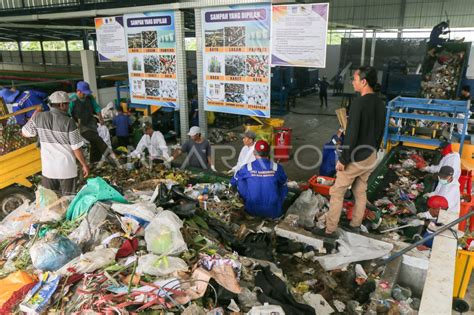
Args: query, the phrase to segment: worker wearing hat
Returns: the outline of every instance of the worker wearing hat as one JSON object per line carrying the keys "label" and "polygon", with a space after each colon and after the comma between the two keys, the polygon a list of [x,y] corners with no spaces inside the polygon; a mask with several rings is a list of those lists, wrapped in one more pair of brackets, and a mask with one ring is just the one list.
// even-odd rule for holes
{"label": "worker wearing hat", "polygon": [[453,176],[455,181],[458,182],[461,172],[461,161],[459,153],[453,151],[451,143],[447,142],[442,142],[439,147],[439,150],[441,154],[442,158],[438,164],[429,166],[422,169],[421,170],[426,172],[435,174],[438,173],[443,166],[449,166],[453,168],[454,172]]}
{"label": "worker wearing hat", "polygon": [[249,130],[244,133],[243,138],[242,140],[244,145],[241,150],[238,159],[237,163],[233,168],[227,172],[230,174],[234,174],[243,166],[254,161],[255,159],[254,151],[256,135],[253,131]]}
{"label": "worker wearing hat", "polygon": [[76,193],[77,166],[76,159],[79,161],[82,167],[83,176],[87,177],[89,173],[89,168],[82,153],[81,147],[84,143],[75,122],[67,114],[69,102],[69,98],[67,93],[62,91],[56,91],[48,98],[52,109],[47,112],[36,112],[28,122],[22,129],[22,134],[26,137],[33,137],[38,136],[41,146],[42,178],[41,185],[56,192],[60,195],[71,195]]}
{"label": "worker wearing hat", "polygon": [[[436,195],[430,197],[427,202],[428,211],[417,214],[418,218],[423,219],[427,221],[426,231],[423,234],[423,238],[435,232],[438,228],[437,219],[441,210],[448,210],[449,206],[448,200],[442,196]],[[422,245],[416,248],[420,250],[426,250],[432,247],[433,239],[427,241]]]}
{"label": "worker wearing hat", "polygon": [[248,163],[239,169],[231,180],[232,186],[236,187],[245,204],[245,211],[251,215],[255,216],[273,218],[280,217],[283,213],[282,206],[288,192],[287,181],[287,177],[281,165],[269,160],[270,150],[269,144],[265,140],[260,140],[255,143],[254,153],[255,161]]}
{"label": "worker wearing hat", "polygon": [[138,144],[135,150],[131,153],[131,157],[138,157],[142,154],[145,149],[147,149],[149,154],[150,159],[154,160],[156,159],[160,159],[164,161],[168,160],[170,158],[167,145],[163,135],[160,131],[155,131],[151,123],[145,122],[143,128],[144,134]]}
{"label": "worker wearing hat", "polygon": [[70,96],[69,113],[78,125],[82,137],[86,139],[91,144],[91,153],[90,158],[91,162],[98,162],[106,152],[108,148],[107,144],[103,140],[98,133],[96,119],[93,115],[97,115],[101,126],[104,122],[101,113],[101,108],[93,96],[88,83],[84,81],[77,82],[76,92]]}
{"label": "worker wearing hat", "polygon": [[441,167],[438,173],[438,184],[434,192],[426,194],[425,193],[425,197],[440,196],[445,197],[449,205],[448,210],[455,213],[459,213],[460,209],[460,195],[459,182],[454,178],[455,170],[450,166],[445,165]]}
{"label": "worker wearing hat", "polygon": [[200,127],[194,126],[189,129],[188,135],[191,138],[183,144],[180,149],[176,150],[173,155],[165,162],[169,166],[172,161],[179,156],[184,152],[188,154],[185,160],[182,165],[183,169],[188,166],[205,170],[210,169],[216,173],[216,169],[212,161],[211,154],[212,154],[210,142],[202,136]]}

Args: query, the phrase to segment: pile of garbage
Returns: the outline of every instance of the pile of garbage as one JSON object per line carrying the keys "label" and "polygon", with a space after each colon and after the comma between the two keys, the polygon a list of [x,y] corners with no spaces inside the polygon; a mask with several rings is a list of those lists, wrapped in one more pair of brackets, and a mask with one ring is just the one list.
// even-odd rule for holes
{"label": "pile of garbage", "polygon": [[460,81],[465,56],[465,52],[458,52],[454,53],[446,50],[444,50],[438,54],[431,70],[424,76],[421,84],[423,97],[433,99],[456,99],[457,88]]}
{"label": "pile of garbage", "polygon": [[10,152],[14,151],[32,143],[33,143],[37,140],[33,138],[26,138],[21,135],[21,126],[13,122],[12,123],[8,122],[10,123],[4,125],[0,123],[0,156],[4,155]]}
{"label": "pile of garbage", "polygon": [[225,129],[216,128],[212,128],[209,133],[208,138],[211,143],[215,144],[228,143],[233,142],[239,139],[239,137],[237,133],[231,132]]}
{"label": "pile of garbage", "polygon": [[366,216],[369,230],[376,231],[389,236],[391,239],[409,241],[416,235],[424,224],[424,221],[420,220],[417,215],[426,210],[426,194],[432,191],[434,187],[435,178],[428,173],[421,170],[434,162],[435,154],[431,151],[412,149],[404,149],[397,151],[391,164],[388,164],[387,170],[376,179],[380,182],[373,203],[373,209],[368,209]]}
{"label": "pile of garbage", "polygon": [[26,203],[9,214],[0,224],[0,311],[9,313],[21,311],[35,313],[58,312],[69,314],[96,312],[125,314],[166,310],[170,312],[186,314],[269,314],[321,314],[358,312],[369,305],[378,280],[369,277],[364,270],[370,265],[370,261],[358,266],[354,262],[381,257],[392,249],[376,239],[367,243],[366,237],[343,234],[337,248],[329,249],[325,252],[305,243],[278,236],[275,231],[280,224],[292,224],[296,227],[311,227],[324,222],[323,215],[328,206],[328,199],[309,190],[294,195],[295,199],[283,220],[271,221],[246,217],[241,200],[227,183],[195,183],[192,174],[176,170],[166,170],[159,167],[150,170],[149,175],[142,171],[131,181],[117,169],[96,170],[105,176],[89,178],[76,196],[57,197],[53,191],[38,187],[35,203]]}

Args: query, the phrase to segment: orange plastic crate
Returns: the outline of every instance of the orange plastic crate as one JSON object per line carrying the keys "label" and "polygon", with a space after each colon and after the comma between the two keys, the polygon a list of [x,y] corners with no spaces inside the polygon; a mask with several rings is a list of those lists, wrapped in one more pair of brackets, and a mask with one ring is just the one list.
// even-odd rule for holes
{"label": "orange plastic crate", "polygon": [[323,185],[318,183],[317,180],[318,177],[327,180],[331,180],[335,181],[335,178],[323,176],[315,175],[309,179],[309,185],[313,190],[314,191],[322,195],[329,196],[329,191],[332,186]]}

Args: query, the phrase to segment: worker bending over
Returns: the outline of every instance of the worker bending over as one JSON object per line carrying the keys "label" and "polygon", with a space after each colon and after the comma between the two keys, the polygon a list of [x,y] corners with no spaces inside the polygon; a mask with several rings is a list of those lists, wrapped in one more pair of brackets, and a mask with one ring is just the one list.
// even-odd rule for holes
{"label": "worker bending over", "polygon": [[161,160],[165,161],[170,158],[167,145],[163,135],[160,131],[153,130],[152,124],[148,122],[144,124],[143,130],[144,134],[138,144],[136,148],[130,155],[132,157],[140,157],[144,150],[147,149],[151,160],[161,159]]}
{"label": "worker bending over", "polygon": [[447,142],[442,142],[440,145],[439,150],[441,154],[442,158],[438,164],[429,166],[422,169],[421,170],[426,172],[435,174],[438,173],[443,166],[449,166],[454,169],[453,177],[456,182],[458,181],[461,174],[461,161],[459,153],[453,151],[451,143]]}
{"label": "worker bending over", "polygon": [[235,174],[243,166],[254,161],[255,161],[254,149],[255,145],[256,134],[252,131],[245,131],[244,135],[242,140],[244,145],[241,150],[238,159],[237,163],[232,169],[228,171],[228,174]]}
{"label": "worker bending over", "polygon": [[33,137],[38,136],[41,148],[42,176],[41,185],[61,195],[72,195],[76,193],[77,168],[76,159],[79,161],[82,167],[83,176],[87,177],[89,173],[89,167],[86,162],[81,149],[84,143],[75,122],[67,114],[69,102],[69,98],[67,93],[62,91],[56,91],[48,98],[52,109],[47,112],[35,112],[31,119],[23,126],[22,131],[23,136],[28,137]]}
{"label": "worker bending over", "polygon": [[[448,201],[444,196],[435,195],[430,197],[427,201],[427,205],[428,211],[420,213],[419,212],[417,216],[421,219],[425,220],[426,230],[422,234],[421,238],[425,238],[434,233],[439,227],[437,221],[439,214],[441,210],[446,210],[450,207]],[[416,248],[419,250],[428,250],[432,247],[433,239],[431,239]]]}
{"label": "worker bending over", "polygon": [[172,161],[179,156],[184,152],[188,154],[185,160],[182,165],[183,168],[189,166],[206,170],[210,168],[212,171],[216,172],[216,168],[212,162],[211,156],[212,152],[210,142],[201,135],[201,131],[200,127],[194,126],[189,129],[188,135],[191,138],[183,144],[180,149],[174,152],[173,156],[166,161],[166,165],[169,166]]}
{"label": "worker bending over", "polygon": [[448,202],[449,206],[447,211],[451,211],[455,213],[459,213],[460,209],[460,196],[459,181],[454,177],[455,171],[451,166],[447,166],[442,166],[438,173],[438,184],[434,192],[426,194],[425,193],[425,197],[440,196],[444,197]]}
{"label": "worker bending over", "polygon": [[251,215],[261,217],[276,218],[282,216],[282,206],[288,192],[287,181],[287,177],[281,165],[269,160],[270,146],[265,140],[260,140],[255,143],[254,154],[256,160],[243,166],[240,169],[231,180],[232,186],[236,187],[245,204],[245,211]]}
{"label": "worker bending over", "polygon": [[100,125],[104,125],[104,121],[101,112],[101,108],[93,96],[88,83],[84,81],[78,82],[76,92],[70,96],[69,114],[78,125],[81,136],[90,143],[90,162],[92,163],[101,161],[110,156],[116,165],[121,166],[112,150],[110,150],[105,142],[99,135],[95,116],[97,116]]}

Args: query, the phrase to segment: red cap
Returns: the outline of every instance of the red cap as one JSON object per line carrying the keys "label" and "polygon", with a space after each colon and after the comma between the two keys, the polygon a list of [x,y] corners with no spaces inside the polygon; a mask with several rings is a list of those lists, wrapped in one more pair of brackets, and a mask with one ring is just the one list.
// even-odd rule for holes
{"label": "red cap", "polygon": [[264,140],[260,140],[255,143],[255,147],[254,150],[258,153],[266,153],[268,154],[270,150],[270,147],[268,143]]}
{"label": "red cap", "polygon": [[448,209],[449,205],[448,206],[448,202],[445,197],[441,196],[432,196],[427,200],[427,204],[428,208],[435,209],[441,208],[442,209]]}
{"label": "red cap", "polygon": [[445,156],[453,152],[452,147],[453,146],[449,143],[445,144],[444,144],[441,149],[441,155],[444,156]]}

